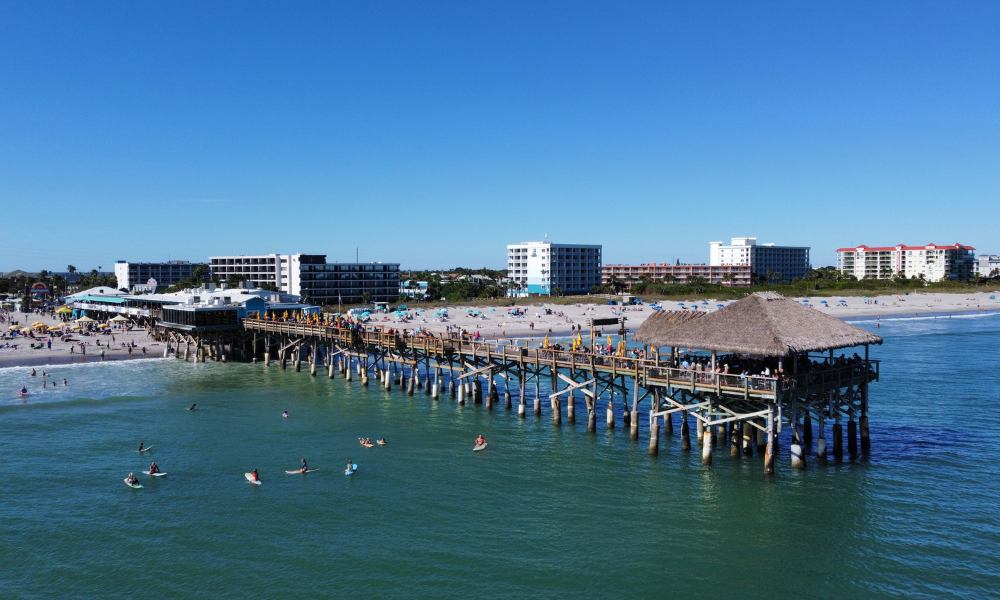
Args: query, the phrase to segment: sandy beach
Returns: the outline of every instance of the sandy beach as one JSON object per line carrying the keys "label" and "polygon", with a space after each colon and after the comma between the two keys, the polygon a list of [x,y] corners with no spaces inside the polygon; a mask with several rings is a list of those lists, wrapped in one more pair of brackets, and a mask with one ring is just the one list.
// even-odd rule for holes
{"label": "sandy beach", "polygon": [[[35,340],[29,337],[9,335],[9,321],[2,324],[2,334],[0,341],[0,368],[20,366],[35,366],[94,362],[131,359],[163,357],[163,345],[151,339],[145,330],[140,328],[129,331],[114,328],[109,335],[92,334],[87,336],[74,331],[70,341],[64,341],[58,336],[53,337],[36,335]],[[35,314],[13,313],[9,315],[22,326],[30,326],[39,320],[49,326],[62,323],[57,318]],[[136,344],[130,355],[124,344]],[[32,344],[45,343],[45,348],[33,349]],[[51,338],[51,349],[47,344]],[[146,355],[141,351],[146,347]]]}
{"label": "sandy beach", "polygon": [[[568,336],[575,325],[581,325],[586,333],[589,319],[625,316],[627,329],[635,331],[654,310],[647,305],[631,306],[614,306],[602,304],[555,305],[518,299],[517,308],[526,310],[525,316],[510,315],[511,307],[478,307],[474,305],[449,307],[447,320],[435,316],[436,309],[426,309],[417,315],[415,306],[409,312],[414,318],[402,322],[392,313],[385,315],[374,315],[370,325],[379,325],[401,329],[420,329],[443,333],[449,328],[460,328],[472,333],[478,330],[481,336],[487,339],[501,338],[510,339],[540,338],[549,335],[556,337]],[[938,314],[943,315],[981,311],[1000,311],[1000,292],[978,292],[974,293],[948,294],[944,293],[873,296],[869,297],[808,297],[808,304],[821,312],[843,319],[882,318]],[[695,302],[662,301],[663,310],[695,310],[711,312],[733,301],[704,300]],[[614,334],[613,328],[606,327],[604,333]],[[806,297],[797,297],[798,302]]]}

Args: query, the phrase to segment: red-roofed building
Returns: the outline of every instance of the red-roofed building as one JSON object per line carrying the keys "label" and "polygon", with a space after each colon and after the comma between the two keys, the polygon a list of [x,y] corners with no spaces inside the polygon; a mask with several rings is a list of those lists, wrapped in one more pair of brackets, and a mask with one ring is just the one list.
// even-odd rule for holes
{"label": "red-roofed building", "polygon": [[974,247],[957,243],[948,245],[939,245],[931,243],[923,246],[903,245],[873,247],[864,245],[846,248],[838,248],[838,270],[845,274],[852,275],[858,279],[888,279],[898,275],[913,278],[923,277],[928,282],[947,280],[968,280],[973,276],[974,262]]}

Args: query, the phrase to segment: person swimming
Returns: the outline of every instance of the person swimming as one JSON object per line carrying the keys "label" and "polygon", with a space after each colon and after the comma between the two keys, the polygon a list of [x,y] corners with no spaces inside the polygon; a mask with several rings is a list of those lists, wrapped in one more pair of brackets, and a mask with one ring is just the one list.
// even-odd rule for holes
{"label": "person swimming", "polygon": [[481,434],[479,434],[475,441],[475,446],[480,446],[486,444],[486,438]]}
{"label": "person swimming", "polygon": [[287,419],[289,416],[289,414],[287,410],[286,410],[282,412],[282,417]]}
{"label": "person swimming", "polygon": [[197,409],[197,405],[198,404],[194,403],[189,407],[188,411],[194,411]]}
{"label": "person swimming", "polygon": [[36,371],[33,367],[31,373],[32,378],[36,376]]}
{"label": "person swimming", "polygon": [[27,386],[22,386],[21,390],[20,390],[19,394],[23,396],[26,395],[28,395],[28,391],[26,387]]}

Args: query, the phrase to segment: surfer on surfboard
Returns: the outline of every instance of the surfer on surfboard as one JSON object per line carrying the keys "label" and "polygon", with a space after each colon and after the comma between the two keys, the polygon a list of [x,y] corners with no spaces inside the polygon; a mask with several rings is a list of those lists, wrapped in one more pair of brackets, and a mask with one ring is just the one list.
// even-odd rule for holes
{"label": "surfer on surfboard", "polygon": [[479,434],[475,441],[475,446],[479,446],[484,445],[487,443],[486,438],[481,434]]}
{"label": "surfer on surfboard", "polygon": [[160,473],[160,469],[155,461],[151,463],[149,469],[149,474],[152,475],[159,473]]}
{"label": "surfer on surfboard", "polygon": [[282,417],[286,419],[289,417],[289,414],[287,410],[286,410],[282,412]]}
{"label": "surfer on surfboard", "polygon": [[303,457],[301,460],[301,470],[304,474],[307,470],[308,472],[308,467],[306,459]]}
{"label": "surfer on surfboard", "polygon": [[145,448],[144,443],[142,440],[138,448],[138,452],[140,453],[144,452]]}
{"label": "surfer on surfboard", "polygon": [[252,475],[254,483],[255,482],[260,482],[259,474],[257,469],[255,467],[252,471]]}
{"label": "surfer on surfboard", "polygon": [[138,484],[138,480],[135,476],[134,473],[130,472],[127,477],[126,479],[126,483],[131,486]]}

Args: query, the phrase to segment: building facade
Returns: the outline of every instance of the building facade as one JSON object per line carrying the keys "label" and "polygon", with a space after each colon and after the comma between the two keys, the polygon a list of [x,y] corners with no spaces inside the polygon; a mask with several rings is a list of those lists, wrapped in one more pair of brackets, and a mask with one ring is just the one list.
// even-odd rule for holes
{"label": "building facade", "polygon": [[218,256],[210,258],[210,265],[213,275],[221,279],[236,276],[256,286],[272,286],[281,291],[299,296],[310,302],[321,304],[375,302],[393,302],[398,298],[399,286],[399,263],[328,263],[324,254],[295,254],[277,254],[246,256]]}
{"label": "building facade", "polygon": [[900,244],[894,246],[872,247],[865,245],[854,247],[837,248],[838,262],[837,268],[842,273],[853,276],[858,279],[887,279],[897,276],[903,276],[909,278],[923,278],[929,282],[948,280],[966,281],[972,277],[974,269],[974,247],[957,243],[943,246],[931,243],[923,246],[912,246]]}
{"label": "building facade", "polygon": [[981,255],[976,258],[974,265],[974,275],[986,278],[994,276],[1000,276],[1000,255],[991,255]]}
{"label": "building facade", "polygon": [[617,282],[624,285],[626,290],[631,290],[634,285],[644,280],[668,283],[687,284],[696,278],[711,284],[738,287],[749,287],[752,283],[752,274],[750,265],[723,265],[717,266],[698,264],[645,263],[637,265],[605,265],[602,269],[602,284],[607,286]]}
{"label": "building facade", "polygon": [[586,294],[601,283],[602,245],[556,244],[546,241],[538,241],[507,245],[508,277],[515,285],[510,294],[518,296],[564,294]]}
{"label": "building facade", "polygon": [[710,242],[710,266],[726,266],[745,265],[750,266],[754,278],[759,281],[775,281],[788,282],[805,277],[810,269],[810,247],[779,246],[772,243],[758,245],[756,237],[733,237],[728,245],[720,241]]}
{"label": "building facade", "polygon": [[[148,262],[131,262],[120,260],[116,262],[114,271],[117,282],[118,288],[133,291],[141,290],[155,292],[155,288],[169,287],[181,281],[194,278],[196,269],[201,267],[204,273],[204,282],[209,281],[210,271],[207,263],[194,263],[187,261]],[[150,279],[155,280],[155,284],[150,283]]]}

